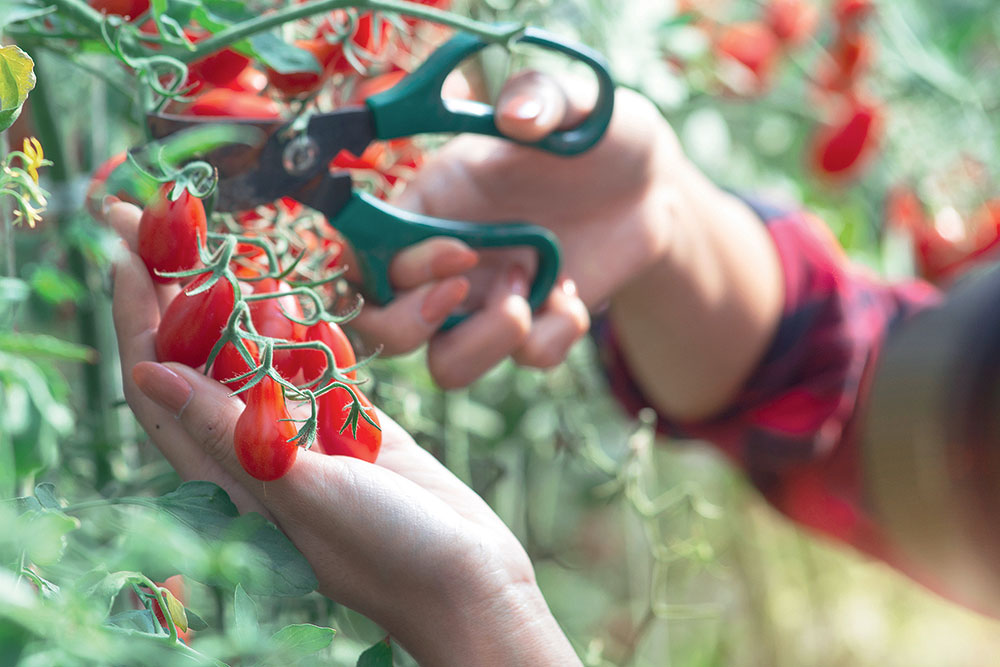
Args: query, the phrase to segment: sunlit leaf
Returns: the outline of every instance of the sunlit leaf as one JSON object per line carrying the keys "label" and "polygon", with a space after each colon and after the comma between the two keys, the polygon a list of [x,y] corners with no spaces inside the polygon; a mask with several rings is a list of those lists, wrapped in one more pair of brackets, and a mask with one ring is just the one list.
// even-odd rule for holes
{"label": "sunlit leaf", "polygon": [[10,127],[17,118],[28,95],[35,85],[34,62],[25,52],[15,45],[0,47],[0,132]]}
{"label": "sunlit leaf", "polygon": [[357,663],[357,667],[392,667],[393,663],[393,653],[390,644],[384,641],[380,641],[363,652],[359,657]]}

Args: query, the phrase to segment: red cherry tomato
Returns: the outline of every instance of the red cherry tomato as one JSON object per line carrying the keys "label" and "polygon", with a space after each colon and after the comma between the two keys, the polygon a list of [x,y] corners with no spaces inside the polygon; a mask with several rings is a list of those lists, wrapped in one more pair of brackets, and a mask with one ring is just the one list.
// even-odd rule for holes
{"label": "red cherry tomato", "polygon": [[391,88],[401,81],[407,75],[406,71],[400,69],[370,78],[360,80],[351,95],[350,100],[351,103],[360,103],[374,95],[385,91]]}
{"label": "red cherry tomato", "polygon": [[268,98],[246,93],[241,93],[225,88],[216,88],[206,92],[195,99],[187,109],[188,114],[198,116],[276,119],[281,117],[281,109],[277,102]]}
{"label": "red cherry tomato", "polygon": [[[229,342],[224,345],[213,362],[211,370],[211,377],[225,385],[232,391],[236,391],[246,383],[249,378],[236,382],[231,379],[251,371],[251,369],[233,343]],[[259,351],[257,345],[253,341],[244,339],[244,343],[250,353],[253,360],[259,364]],[[244,401],[245,394],[236,395]]]}
{"label": "red cherry tomato", "polygon": [[290,418],[280,384],[269,377],[265,377],[247,391],[247,405],[236,423],[233,436],[236,455],[246,472],[255,478],[264,481],[276,480],[288,472],[296,458],[298,446],[290,441],[295,438],[297,430],[294,423],[286,420]]}
{"label": "red cherry tomato", "polygon": [[251,62],[250,58],[229,48],[225,48],[188,65],[189,73],[186,83],[196,91],[207,85],[217,87],[227,87],[243,73],[249,67]]}
{"label": "red cherry tomato", "polygon": [[225,327],[234,308],[235,300],[232,284],[222,277],[207,290],[195,295],[188,294],[206,282],[211,274],[202,274],[171,301],[163,315],[156,334],[155,347],[157,358],[160,362],[172,361],[182,363],[195,368],[204,364]]}
{"label": "red cherry tomato", "polygon": [[[350,393],[345,389],[337,388],[321,396],[318,400],[319,411],[317,441],[320,451],[326,454],[350,456],[370,462],[375,462],[381,446],[382,436],[381,430],[372,425],[362,417],[358,418],[356,434],[352,433],[350,426],[340,433],[349,414],[352,399]],[[358,388],[354,390],[365,412],[378,424],[377,413],[369,400]]]}
{"label": "red cherry tomato", "polygon": [[875,9],[874,4],[872,0],[835,0],[832,11],[835,19],[842,28],[847,27],[847,28],[854,27],[869,16]]}
{"label": "red cherry tomato", "polygon": [[[372,12],[366,12],[360,15],[356,23],[354,32],[349,39],[352,44],[368,54],[377,57],[389,44],[389,21],[379,20],[380,30],[376,37],[375,20]],[[339,73],[349,74],[355,71],[354,66],[344,53],[342,45],[337,43],[334,50],[321,63],[330,74]],[[332,13],[330,18],[323,22],[316,33],[316,38],[323,38],[327,35],[336,35],[340,30],[346,15],[342,11]]]}
{"label": "red cherry tomato", "polygon": [[813,169],[817,174],[838,179],[849,177],[862,167],[868,157],[877,147],[881,132],[882,118],[881,108],[875,104],[855,102],[850,105],[836,122],[819,129],[813,139],[811,152]]}
{"label": "red cherry tomato", "polygon": [[138,229],[138,253],[145,263],[153,280],[160,283],[169,284],[179,279],[160,276],[157,272],[169,272],[182,271],[196,267],[200,263],[198,250],[199,244],[204,244],[207,237],[207,219],[202,201],[184,189],[178,198],[172,201],[169,196],[175,184],[167,183],[162,185],[158,192],[143,210]]}
{"label": "red cherry tomato", "polygon": [[818,24],[819,14],[817,6],[808,0],[768,0],[763,9],[764,19],[775,35],[783,43],[790,46],[800,45],[814,33]]}
{"label": "red cherry tomato", "polygon": [[89,0],[89,5],[96,10],[106,14],[123,16],[129,19],[133,19],[138,17],[148,11],[150,7],[150,0]]}
{"label": "red cherry tomato", "polygon": [[873,44],[870,38],[862,33],[853,34],[843,33],[838,35],[828,52],[829,58],[820,63],[815,79],[820,89],[827,91],[847,91],[853,87],[869,68],[873,58]]}
{"label": "red cherry tomato", "polygon": [[747,69],[754,77],[753,92],[761,92],[770,84],[780,53],[780,44],[770,28],[758,21],[733,24],[724,28],[717,38],[716,51],[721,58],[735,61]]}
{"label": "red cherry tomato", "polygon": [[252,67],[247,67],[223,87],[238,92],[247,93],[258,95],[266,88],[268,82],[266,74]]}
{"label": "red cherry tomato", "polygon": [[[337,368],[346,368],[352,366],[356,363],[356,356],[349,340],[341,328],[335,323],[321,321],[306,330],[306,341],[319,341],[324,343],[331,349]],[[326,370],[327,364],[326,356],[322,352],[315,350],[302,350],[299,354],[300,366],[307,382],[318,378]],[[355,370],[346,374],[350,379],[355,379],[357,374]]]}
{"label": "red cherry tomato", "polygon": [[[306,338],[306,326],[288,319],[282,310],[299,319],[305,318],[301,305],[296,297],[292,295],[250,302],[250,314],[257,332],[263,335],[292,342],[303,342]],[[273,365],[283,377],[290,380],[295,377],[300,368],[300,355],[292,350],[277,350],[273,352]],[[289,291],[287,283],[270,278],[266,278],[249,284],[255,293]]]}
{"label": "red cherry tomato", "polygon": [[333,44],[322,37],[295,41],[295,46],[312,53],[321,71],[316,72],[308,71],[280,73],[270,68],[266,70],[269,83],[287,97],[296,97],[308,95],[319,89],[327,79],[326,66],[333,57],[335,51],[341,48],[338,44]]}

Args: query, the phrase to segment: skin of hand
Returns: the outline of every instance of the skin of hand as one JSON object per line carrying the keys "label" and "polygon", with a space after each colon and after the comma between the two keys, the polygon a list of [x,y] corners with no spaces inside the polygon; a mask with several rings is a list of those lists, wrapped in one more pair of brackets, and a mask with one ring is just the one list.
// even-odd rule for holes
{"label": "skin of hand", "polygon": [[113,309],[120,350],[126,399],[148,434],[184,479],[208,479],[225,488],[241,511],[258,511],[274,521],[291,539],[312,565],[324,594],[367,615],[380,624],[424,665],[493,665],[580,664],[577,657],[556,623],[535,583],[532,565],[520,544],[485,502],[441,465],[385,414],[380,414],[384,443],[376,464],[301,450],[289,473],[277,481],[262,483],[246,474],[235,457],[232,437],[243,404],[219,383],[184,365],[155,363],[154,340],[161,313],[179,288],[153,284],[141,259],[133,251],[140,212],[135,206],[111,200],[104,216],[125,240],[121,256],[115,264]]}
{"label": "skin of hand", "polygon": [[[662,412],[678,419],[701,419],[723,408],[753,370],[774,333],[784,296],[780,268],[775,250],[762,224],[744,204],[713,185],[686,159],[671,128],[651,102],[629,90],[617,92],[613,119],[603,139],[585,154],[565,158],[498,139],[473,135],[455,138],[427,162],[396,202],[402,207],[437,217],[486,222],[521,220],[548,227],[558,236],[563,253],[564,277],[539,311],[532,314],[524,298],[534,269],[531,256],[516,251],[477,253],[455,240],[433,239],[398,254],[390,275],[401,295],[385,308],[367,307],[353,325],[373,344],[382,345],[387,353],[406,352],[428,341],[428,363],[432,376],[444,389],[467,385],[508,356],[525,365],[544,368],[558,364],[590,325],[588,311],[607,306],[622,352],[643,392]],[[563,86],[549,78],[529,71],[510,79],[496,102],[498,127],[508,136],[528,142],[579,122],[587,114],[586,85]],[[482,307],[464,323],[446,332],[436,331],[442,320],[472,292]]]}

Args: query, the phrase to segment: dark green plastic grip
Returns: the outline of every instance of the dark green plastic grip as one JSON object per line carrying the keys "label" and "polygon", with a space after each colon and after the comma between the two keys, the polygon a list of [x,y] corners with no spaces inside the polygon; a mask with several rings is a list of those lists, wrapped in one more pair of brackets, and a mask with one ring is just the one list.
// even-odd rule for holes
{"label": "dark green plastic grip", "polygon": [[[405,137],[421,133],[474,133],[505,138],[496,127],[493,107],[482,103],[464,100],[444,100],[441,93],[445,78],[465,59],[490,44],[475,35],[459,33],[438,49],[416,70],[392,88],[369,98],[367,104],[372,113],[376,138],[383,139]],[[555,132],[536,142],[525,144],[556,154],[568,156],[584,152],[598,142],[603,135],[611,119],[614,101],[614,84],[602,55],[586,47],[569,43],[540,29],[528,28],[513,41],[541,46],[567,55],[588,65],[596,75],[598,83],[598,96],[593,112],[578,126],[567,130]]]}
{"label": "dark green plastic grip", "polygon": [[[539,256],[535,279],[530,289],[528,300],[533,310],[537,309],[546,299],[554,284],[559,270],[560,256],[556,238],[549,230],[540,227],[521,223],[503,224],[477,224],[429,217],[399,209],[363,192],[354,191],[348,203],[334,219],[335,227],[357,251],[357,256],[364,294],[372,302],[381,305],[392,301],[395,295],[389,280],[389,265],[398,252],[431,237],[442,236],[457,238],[475,248],[486,248],[524,246],[534,248]],[[450,328],[464,319],[468,315],[453,315],[445,323],[443,328]]]}

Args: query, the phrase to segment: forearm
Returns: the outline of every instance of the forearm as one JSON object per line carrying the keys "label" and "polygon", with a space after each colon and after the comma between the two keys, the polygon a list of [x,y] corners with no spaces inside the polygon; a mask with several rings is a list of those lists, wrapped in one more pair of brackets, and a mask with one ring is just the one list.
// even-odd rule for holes
{"label": "forearm", "polygon": [[672,165],[671,180],[650,196],[668,210],[662,224],[671,225],[661,257],[612,296],[610,313],[622,354],[633,378],[645,395],[661,413],[679,421],[697,420],[714,415],[726,406],[758,364],[776,330],[784,300],[782,275],[777,253],[760,219],[742,202],[716,187],[691,165]]}

